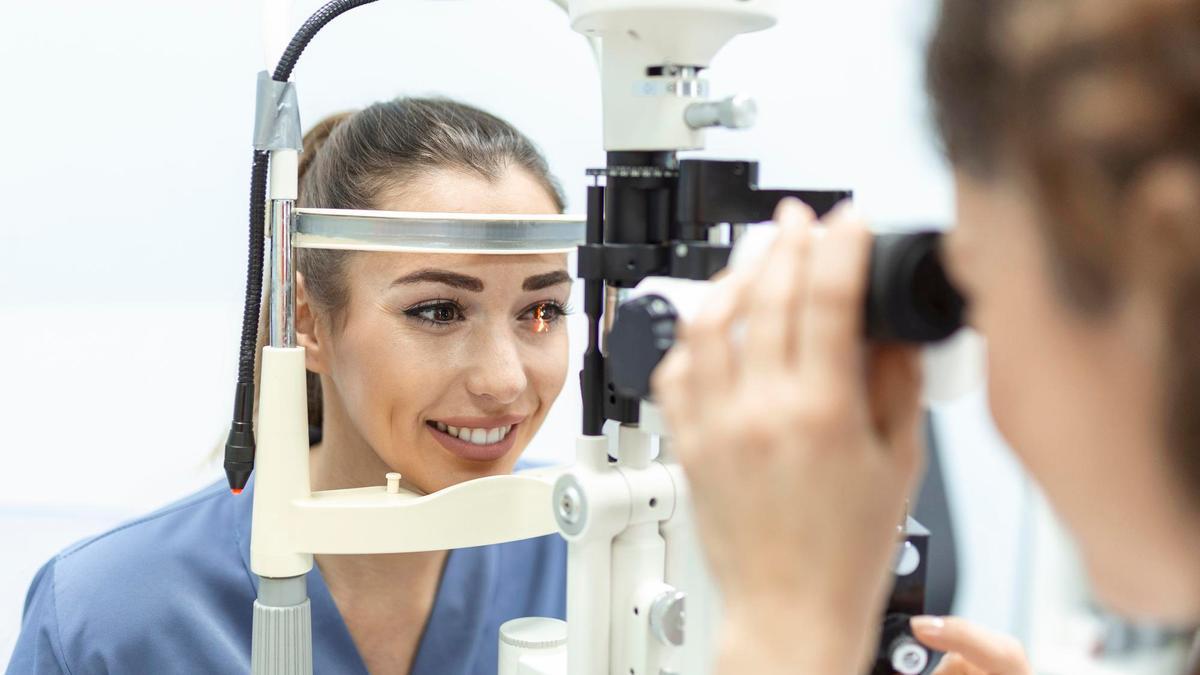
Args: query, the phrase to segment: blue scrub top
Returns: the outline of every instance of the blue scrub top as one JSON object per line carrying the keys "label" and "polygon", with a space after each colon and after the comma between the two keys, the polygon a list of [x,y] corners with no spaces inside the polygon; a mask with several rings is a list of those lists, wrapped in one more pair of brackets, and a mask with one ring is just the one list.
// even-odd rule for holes
{"label": "blue scrub top", "polygon": [[[250,569],[249,549],[253,480],[242,495],[234,498],[223,481],[166,508],[68,548],[38,570],[27,596],[21,632],[7,674],[55,673],[84,674],[99,673],[232,673],[249,671],[252,609],[258,579]],[[497,668],[498,628],[506,620],[526,616],[565,617],[566,543],[557,534],[521,541],[449,552],[434,603],[410,672],[417,675],[494,674]],[[312,616],[314,674],[366,674],[366,668],[316,565],[306,577]]]}

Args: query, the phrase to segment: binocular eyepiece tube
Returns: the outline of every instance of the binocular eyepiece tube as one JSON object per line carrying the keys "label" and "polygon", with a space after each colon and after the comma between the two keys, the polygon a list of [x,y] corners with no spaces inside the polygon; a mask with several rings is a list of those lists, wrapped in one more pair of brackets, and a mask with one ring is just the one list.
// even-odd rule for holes
{"label": "binocular eyepiece tube", "polygon": [[941,257],[941,232],[886,234],[875,236],[870,261],[868,290],[864,308],[865,339],[878,342],[931,343],[947,339],[962,327],[966,305],[965,300],[948,278]]}
{"label": "binocular eyepiece tube", "polygon": [[[963,326],[966,302],[950,281],[941,260],[941,233],[929,232],[877,235],[872,244],[867,292],[864,304],[864,337],[867,341],[919,344],[938,342],[950,337]],[[673,303],[659,295],[646,295],[631,300],[619,306],[608,342],[612,380],[615,389],[624,396],[646,398],[650,393],[649,382],[651,373],[674,343],[678,315]]]}

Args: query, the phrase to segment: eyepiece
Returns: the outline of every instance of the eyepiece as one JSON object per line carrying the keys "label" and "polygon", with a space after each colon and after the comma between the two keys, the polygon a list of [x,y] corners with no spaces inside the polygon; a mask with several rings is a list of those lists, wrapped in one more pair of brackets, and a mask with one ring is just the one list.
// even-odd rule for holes
{"label": "eyepiece", "polygon": [[[937,232],[916,233],[878,235],[873,242],[867,298],[864,307],[865,338],[877,342],[930,343],[948,338],[962,327],[966,301],[951,284],[942,265],[940,255],[941,234]],[[674,342],[677,312],[668,299],[658,295],[647,295],[630,300],[619,307],[609,339],[610,373],[615,391],[629,397],[649,397],[649,376]]]}
{"label": "eyepiece", "polygon": [[959,330],[963,324],[965,301],[949,281],[941,261],[941,234],[936,231],[910,234],[888,234],[876,236],[872,247],[869,286],[865,307],[865,329],[868,340],[880,342],[926,343],[944,340]]}

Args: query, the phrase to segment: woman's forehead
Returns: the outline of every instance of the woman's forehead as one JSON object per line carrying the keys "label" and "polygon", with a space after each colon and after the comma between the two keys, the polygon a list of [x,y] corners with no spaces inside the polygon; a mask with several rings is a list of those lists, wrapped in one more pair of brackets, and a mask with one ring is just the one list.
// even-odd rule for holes
{"label": "woman's forehead", "polygon": [[563,253],[521,254],[478,254],[407,252],[367,252],[357,256],[359,273],[371,277],[391,281],[422,270],[444,270],[485,279],[523,279],[529,275],[567,269],[567,255]]}
{"label": "woman's forehead", "polygon": [[512,167],[498,177],[488,178],[473,172],[446,168],[429,171],[389,186],[377,198],[376,208],[398,211],[476,213],[521,213],[554,214],[559,212],[557,205],[544,184],[527,171],[518,167]]}

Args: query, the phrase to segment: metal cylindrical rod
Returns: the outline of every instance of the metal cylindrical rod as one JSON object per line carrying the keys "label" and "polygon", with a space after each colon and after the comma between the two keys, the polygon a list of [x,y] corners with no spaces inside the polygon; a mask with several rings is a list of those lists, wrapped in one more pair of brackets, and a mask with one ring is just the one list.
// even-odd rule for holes
{"label": "metal cylindrical rod", "polygon": [[293,577],[277,578],[260,577],[258,596],[253,607],[251,657],[251,675],[312,675],[311,605],[307,595],[305,574]]}
{"label": "metal cylindrical rod", "polygon": [[[604,282],[597,278],[587,278],[584,283],[584,308],[588,330],[587,346],[583,359],[583,366],[580,376],[582,407],[582,433],[586,436],[601,436],[604,419],[603,401],[605,396],[604,367],[600,334],[600,323],[604,306]],[[587,189],[587,207],[586,244],[599,245],[603,243],[604,186],[594,185]],[[607,462],[606,452],[603,461]]]}
{"label": "metal cylindrical rod", "polygon": [[277,199],[272,201],[270,225],[271,245],[270,312],[270,346],[289,348],[296,346],[295,318],[295,284],[294,251],[292,243],[294,201],[289,199]]}

